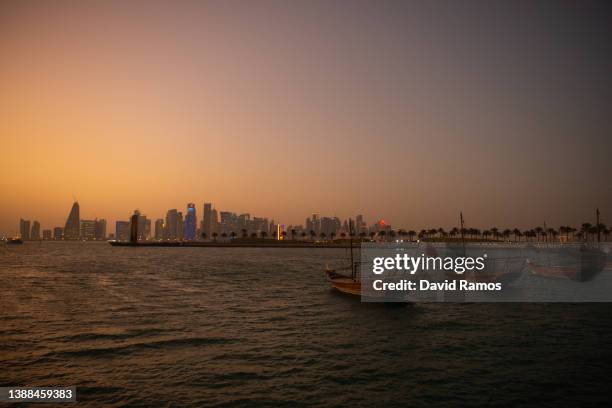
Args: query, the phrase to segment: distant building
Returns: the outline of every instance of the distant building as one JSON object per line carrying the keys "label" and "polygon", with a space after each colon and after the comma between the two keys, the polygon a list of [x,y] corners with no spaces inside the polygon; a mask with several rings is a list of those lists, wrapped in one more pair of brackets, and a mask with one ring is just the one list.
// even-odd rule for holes
{"label": "distant building", "polygon": [[39,240],[41,239],[40,234],[40,224],[37,220],[33,221],[31,229],[30,238],[32,240]]}
{"label": "distant building", "polygon": [[191,241],[196,239],[197,219],[195,204],[190,202],[187,206],[187,211],[185,216],[184,227],[184,234],[183,236],[185,240]]}
{"label": "distant building", "polygon": [[177,229],[176,233],[177,239],[181,239],[184,235],[184,220],[182,212],[178,212],[177,215]]}
{"label": "distant building", "polygon": [[336,217],[333,218],[329,217],[322,217],[320,220],[320,234],[325,234],[326,237],[329,238],[333,235],[337,235],[337,231],[341,228],[341,224],[340,220]]}
{"label": "distant building", "polygon": [[128,241],[130,237],[130,222],[128,221],[116,221],[115,235],[115,239],[119,241]]}
{"label": "distant building", "polygon": [[80,208],[78,202],[74,202],[64,228],[64,236],[63,234],[65,240],[78,240],[80,237],[81,228],[80,227]]}
{"label": "distant building", "polygon": [[230,234],[233,230],[234,232],[240,229],[239,224],[239,219],[237,215],[233,212],[221,211],[220,214],[220,232]]}
{"label": "distant building", "polygon": [[95,229],[95,239],[98,240],[106,240],[107,230],[106,232],[107,227],[107,223],[105,219],[96,220]]}
{"label": "distant building", "polygon": [[131,243],[133,243],[137,242],[139,237],[138,233],[139,225],[139,220],[140,214],[139,210],[135,210],[133,214],[130,219],[130,234],[129,239]]}
{"label": "distant building", "polygon": [[212,227],[213,223],[212,214],[212,203],[204,203],[203,212],[203,216],[201,228],[201,233],[206,235],[207,239],[211,237],[213,231]]}
{"label": "distant building", "polygon": [[28,220],[20,219],[20,235],[21,239],[25,241],[30,239],[30,221]]}
{"label": "distant building", "polygon": [[164,239],[164,220],[162,219],[157,219],[155,222],[155,240],[159,241]]}
{"label": "distant building", "polygon": [[95,220],[81,220],[80,223],[80,238],[84,240],[95,240],[96,222]]}
{"label": "distant building", "polygon": [[216,232],[218,233],[219,231],[219,227],[218,212],[216,209],[212,209],[211,212],[211,234]]}
{"label": "distant building", "polygon": [[175,208],[167,211],[164,232],[164,240],[177,240],[178,236],[177,237],[178,225],[178,212]]}
{"label": "distant building", "polygon": [[360,214],[356,216],[355,223],[355,232],[358,234],[364,232],[366,232],[367,228],[366,224],[364,220],[363,215]]}
{"label": "distant building", "polygon": [[151,235],[151,220],[146,217],[146,215],[142,215],[139,211],[138,214],[139,215],[138,222],[138,240],[140,241],[145,240],[149,240]]}
{"label": "distant building", "polygon": [[311,230],[313,230],[317,237],[320,235],[321,231],[321,218],[319,214],[315,213],[313,213],[311,218],[311,222],[312,226]]}
{"label": "distant building", "polygon": [[53,236],[52,231],[53,230],[47,229],[46,229],[42,231],[42,239],[45,240],[51,240]]}
{"label": "distant building", "polygon": [[63,238],[63,228],[59,227],[55,227],[53,230],[53,239],[56,240],[62,240]]}

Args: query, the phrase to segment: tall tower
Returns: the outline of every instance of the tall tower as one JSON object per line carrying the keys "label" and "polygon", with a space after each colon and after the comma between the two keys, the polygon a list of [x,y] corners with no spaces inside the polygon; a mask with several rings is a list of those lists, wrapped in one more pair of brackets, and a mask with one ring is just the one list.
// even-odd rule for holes
{"label": "tall tower", "polygon": [[35,220],[32,224],[30,238],[32,240],[40,240],[40,224],[39,222]]}
{"label": "tall tower", "polygon": [[197,221],[196,210],[194,203],[188,203],[187,207],[187,211],[185,216],[184,227],[184,240],[196,240]]}
{"label": "tall tower", "polygon": [[202,233],[206,234],[207,237],[210,238],[213,231],[212,230],[212,204],[210,203],[204,203],[203,211],[202,232]]}
{"label": "tall tower", "polygon": [[164,232],[164,239],[169,240],[177,240],[178,222],[178,213],[176,209],[172,209],[167,211]]}
{"label": "tall tower", "polygon": [[64,228],[64,240],[78,240],[80,237],[80,208],[78,202],[74,202]]}
{"label": "tall tower", "polygon": [[131,217],[130,222],[130,242],[135,244],[138,240],[138,226],[140,213],[137,209]]}
{"label": "tall tower", "polygon": [[30,225],[31,225],[29,220],[20,219],[20,238],[25,241],[30,239]]}

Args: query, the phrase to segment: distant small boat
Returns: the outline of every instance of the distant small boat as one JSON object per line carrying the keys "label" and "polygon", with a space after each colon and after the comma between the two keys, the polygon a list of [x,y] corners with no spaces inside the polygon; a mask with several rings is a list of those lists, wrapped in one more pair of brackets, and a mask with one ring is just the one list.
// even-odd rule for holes
{"label": "distant small boat", "polygon": [[568,278],[572,280],[582,282],[591,280],[602,271],[606,266],[607,254],[599,248],[585,245],[579,247],[565,246],[553,248],[533,248],[534,254],[529,261],[529,264],[532,274],[543,277],[550,278]]}
{"label": "distant small boat", "polygon": [[10,238],[5,242],[8,244],[23,244],[23,240],[19,238]]}
{"label": "distant small boat", "polygon": [[[345,267],[335,269],[328,266],[327,267],[325,272],[328,280],[333,288],[341,292],[346,294],[360,296],[361,294],[361,282],[354,271],[355,265],[353,264],[352,268],[350,265]],[[342,273],[343,271],[347,271],[346,273]]]}
{"label": "distant small boat", "polygon": [[353,252],[353,245],[352,220],[349,221],[350,237],[350,263],[348,266],[344,266],[337,268],[331,268],[327,265],[325,272],[327,279],[333,288],[343,293],[355,296],[361,296],[361,281],[357,274],[357,270],[358,264],[354,261]]}

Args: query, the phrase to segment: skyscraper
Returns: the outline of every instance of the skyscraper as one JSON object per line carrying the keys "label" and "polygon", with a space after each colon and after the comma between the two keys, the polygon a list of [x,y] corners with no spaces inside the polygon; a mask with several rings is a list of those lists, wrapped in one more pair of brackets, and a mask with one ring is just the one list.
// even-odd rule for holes
{"label": "skyscraper", "polygon": [[201,231],[204,234],[206,234],[206,237],[210,238],[213,231],[212,230],[212,204],[210,203],[204,203],[203,212],[203,217]]}
{"label": "skyscraper", "polygon": [[135,243],[138,241],[138,237],[139,221],[140,214],[139,210],[135,210],[133,214],[130,219],[130,241],[131,243]]}
{"label": "skyscraper", "polygon": [[35,220],[32,224],[30,238],[32,240],[40,240],[40,224],[39,222]]}
{"label": "skyscraper", "polygon": [[20,235],[21,239],[25,241],[30,239],[30,221],[28,220],[20,219]]}
{"label": "skyscraper", "polygon": [[138,225],[138,240],[147,240],[150,238],[151,230],[151,220],[146,217],[146,215],[144,215],[139,212]]}
{"label": "skyscraper", "polygon": [[52,238],[52,230],[48,229],[46,229],[42,231],[42,239],[45,240],[51,240]]}
{"label": "skyscraper", "polygon": [[322,231],[321,230],[321,218],[319,214],[315,213],[314,213],[311,218],[312,225],[312,229],[315,233],[318,237]]}
{"label": "skyscraper", "polygon": [[184,235],[184,220],[182,212],[178,212],[177,215],[177,226],[176,235],[177,239],[181,239]]}
{"label": "skyscraper", "polygon": [[63,238],[63,228],[59,227],[55,227],[53,230],[53,239],[56,240],[62,240]]}
{"label": "skyscraper", "polygon": [[81,239],[88,240],[95,240],[96,222],[95,220],[81,220],[80,224],[80,228],[81,230],[80,235]]}
{"label": "skyscraper", "polygon": [[169,240],[177,240],[177,233],[178,213],[176,209],[172,209],[167,211],[166,217],[166,221],[164,231],[164,239]]}
{"label": "skyscraper", "polygon": [[95,231],[95,239],[98,240],[105,240],[106,238],[106,226],[107,224],[105,219],[96,220]]}
{"label": "skyscraper", "polygon": [[126,241],[129,239],[130,231],[130,222],[128,221],[116,221],[115,239],[119,241]]}
{"label": "skyscraper", "polygon": [[74,202],[64,228],[64,240],[78,240],[80,237],[80,208],[78,202]]}
{"label": "skyscraper", "polygon": [[187,211],[185,216],[184,229],[184,240],[195,240],[196,238],[197,220],[195,204],[193,203],[188,203],[187,207]]}
{"label": "skyscraper", "polygon": [[163,239],[164,239],[164,220],[162,219],[157,219],[155,222],[155,240],[159,241]]}

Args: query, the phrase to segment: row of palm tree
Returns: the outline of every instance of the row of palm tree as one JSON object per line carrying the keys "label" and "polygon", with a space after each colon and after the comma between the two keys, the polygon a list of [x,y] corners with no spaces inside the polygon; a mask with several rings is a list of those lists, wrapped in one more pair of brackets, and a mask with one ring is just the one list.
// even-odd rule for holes
{"label": "row of palm tree", "polygon": [[[597,240],[600,236],[607,242],[612,232],[605,224],[601,223],[597,226],[584,222],[579,229],[568,226],[561,226],[557,229],[551,228],[536,227],[532,229],[522,230],[515,228],[502,230],[496,227],[484,230],[473,228],[452,228],[447,232],[444,228],[423,229],[419,231],[400,229],[396,230],[390,229],[367,233],[363,231],[358,234],[352,234],[352,237],[358,237],[362,240],[366,239],[383,241],[399,239],[413,241],[417,239],[423,240],[467,238],[473,240],[501,240],[508,241],[512,240],[518,242],[524,241],[529,242],[537,241],[552,242],[562,239],[568,241],[582,241]],[[320,239],[324,241],[329,240],[346,239],[351,236],[344,232],[337,234],[333,232],[327,234],[323,232],[318,234],[313,230],[307,231],[292,229],[288,232],[281,231],[282,238],[294,240],[298,238],[314,240]],[[241,229],[241,238],[269,238],[277,239],[276,234],[269,234],[265,231],[249,233],[246,229]],[[219,233],[215,232],[209,237],[216,241],[220,237],[224,239],[229,238],[233,240],[239,236],[235,231]],[[205,239],[209,238],[204,232],[200,238]]]}

